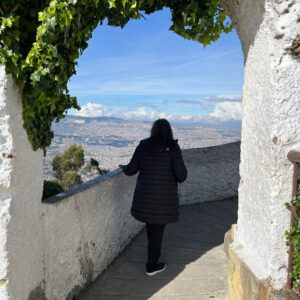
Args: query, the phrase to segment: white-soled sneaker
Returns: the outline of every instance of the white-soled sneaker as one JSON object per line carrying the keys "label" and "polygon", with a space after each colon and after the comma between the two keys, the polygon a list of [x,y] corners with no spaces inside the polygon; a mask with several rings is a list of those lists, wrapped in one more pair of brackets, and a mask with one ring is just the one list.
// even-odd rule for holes
{"label": "white-soled sneaker", "polygon": [[152,276],[165,270],[166,270],[166,264],[164,263],[157,263],[154,267],[150,268],[146,268],[146,273],[148,276]]}

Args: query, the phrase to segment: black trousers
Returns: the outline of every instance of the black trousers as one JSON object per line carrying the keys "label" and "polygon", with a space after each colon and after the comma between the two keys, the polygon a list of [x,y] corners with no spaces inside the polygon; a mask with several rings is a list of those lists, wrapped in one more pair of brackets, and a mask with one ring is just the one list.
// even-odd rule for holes
{"label": "black trousers", "polygon": [[159,258],[161,254],[161,248],[163,237],[164,230],[166,225],[164,223],[163,225],[157,224],[152,224],[146,223],[146,229],[148,240],[148,259],[147,266],[150,267],[154,266],[158,261]]}

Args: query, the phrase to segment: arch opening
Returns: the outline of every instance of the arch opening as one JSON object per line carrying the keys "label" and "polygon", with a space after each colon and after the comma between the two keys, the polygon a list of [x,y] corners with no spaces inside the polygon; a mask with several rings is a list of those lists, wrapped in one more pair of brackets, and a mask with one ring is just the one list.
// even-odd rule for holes
{"label": "arch opening", "polygon": [[[84,144],[87,161],[91,157],[97,159],[104,169],[115,169],[118,165],[127,161],[139,140],[148,136],[152,121],[161,116],[170,120],[184,149],[210,146],[240,140],[241,106],[241,94],[243,75],[243,60],[239,41],[235,32],[225,36],[212,45],[205,48],[193,41],[187,41],[167,30],[171,25],[171,15],[167,9],[149,16],[147,20],[131,21],[122,29],[101,25],[96,29],[87,49],[79,60],[76,76],[72,77],[69,87],[71,94],[78,97],[82,109],[78,111],[70,111],[66,119],[54,125],[55,138],[46,158],[45,172],[51,174],[51,162],[54,156],[66,146],[75,143]],[[97,148],[96,143],[101,144]]]}

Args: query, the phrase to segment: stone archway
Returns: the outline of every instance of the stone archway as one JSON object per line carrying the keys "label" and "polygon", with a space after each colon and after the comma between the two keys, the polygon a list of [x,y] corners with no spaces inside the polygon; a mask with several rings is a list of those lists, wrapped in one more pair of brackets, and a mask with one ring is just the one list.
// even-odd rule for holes
{"label": "stone archway", "polygon": [[[290,47],[300,29],[299,16],[299,3],[294,0],[257,0],[253,1],[241,0],[222,0],[223,4],[234,23],[242,43],[245,59],[245,75],[243,93],[243,110],[239,197],[239,214],[234,241],[230,248],[231,257],[236,257],[239,261],[243,260],[245,266],[256,279],[269,280],[275,290],[281,289],[285,284],[287,273],[287,255],[284,232],[289,226],[290,215],[283,204],[290,199],[292,188],[292,165],[287,159],[288,151],[300,148],[299,89],[300,75],[299,62]],[[41,288],[44,280],[43,243],[41,198],[42,192],[42,170],[43,158],[42,151],[34,152],[31,148],[22,125],[21,108],[21,95],[10,75],[6,76],[2,65],[0,71],[0,121],[1,139],[0,176],[1,206],[0,231],[2,242],[0,246],[0,254],[2,258],[0,266],[0,299],[23,299],[25,295],[33,299],[44,297]],[[254,293],[251,298],[246,298],[247,283],[243,282],[238,269],[233,268],[230,278],[231,299],[257,299],[260,286],[254,286]]]}

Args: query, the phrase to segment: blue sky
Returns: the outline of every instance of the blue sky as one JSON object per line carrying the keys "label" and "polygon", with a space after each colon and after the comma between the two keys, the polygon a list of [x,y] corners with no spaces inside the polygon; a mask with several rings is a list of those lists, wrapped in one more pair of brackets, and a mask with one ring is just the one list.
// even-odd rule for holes
{"label": "blue sky", "polygon": [[106,115],[140,119],[155,119],[159,117],[165,117],[176,120],[197,120],[203,118],[215,118],[227,120],[237,120],[241,118],[241,100],[243,77],[243,57],[240,42],[235,32],[222,36],[219,41],[205,48],[200,44],[185,39],[168,30],[171,24],[169,10],[163,10],[140,20],[133,20],[123,29],[101,25],[94,32],[88,48],[78,60],[77,74],[71,78],[69,85],[71,94],[77,96],[78,100],[83,109],[79,112],[70,111],[69,114],[78,114],[84,116],[97,116]]}

